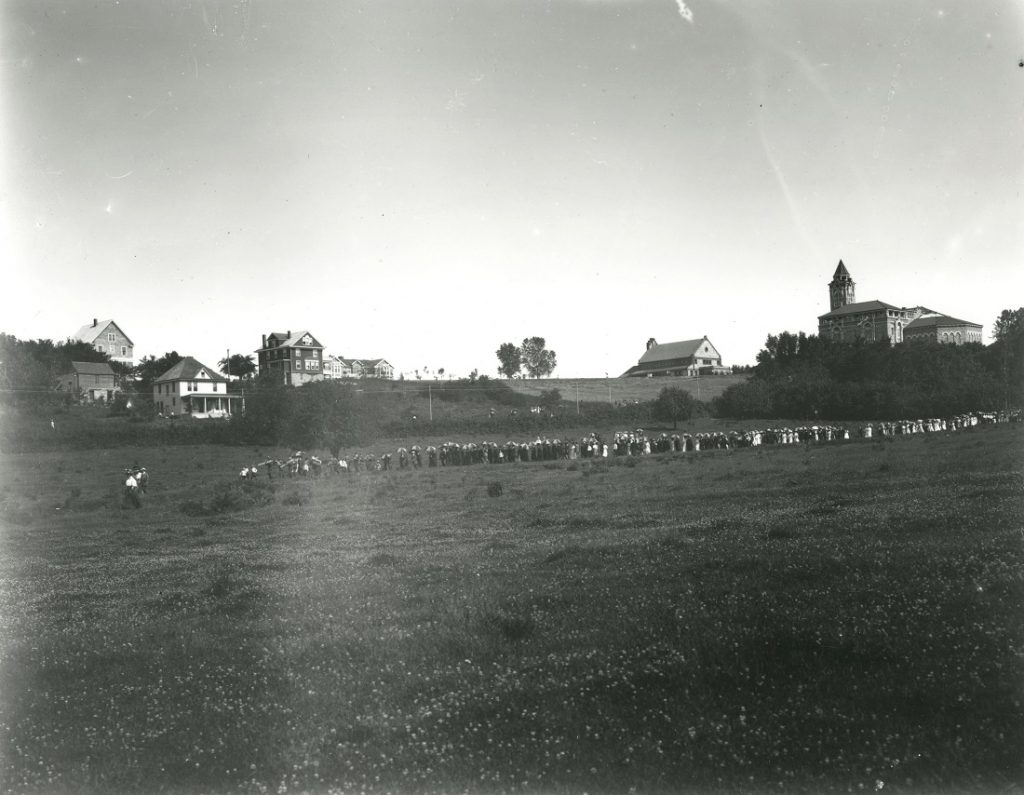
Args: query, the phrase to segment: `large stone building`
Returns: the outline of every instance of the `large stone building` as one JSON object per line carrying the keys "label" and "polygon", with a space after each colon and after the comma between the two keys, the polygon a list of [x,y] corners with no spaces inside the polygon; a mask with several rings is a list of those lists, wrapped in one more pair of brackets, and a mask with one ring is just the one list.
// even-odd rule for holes
{"label": "large stone building", "polygon": [[732,372],[722,366],[722,357],[706,336],[699,339],[660,344],[653,338],[648,339],[645,352],[636,364],[622,375],[636,377],[657,376],[691,376],[701,374],[716,374]]}
{"label": "large stone building", "polygon": [[841,259],[829,287],[830,311],[819,317],[818,334],[820,338],[843,342],[849,342],[859,339],[874,341],[888,340],[892,345],[908,340],[929,339],[956,344],[982,341],[982,326],[948,317],[922,306],[898,307],[879,300],[856,302],[855,283]]}

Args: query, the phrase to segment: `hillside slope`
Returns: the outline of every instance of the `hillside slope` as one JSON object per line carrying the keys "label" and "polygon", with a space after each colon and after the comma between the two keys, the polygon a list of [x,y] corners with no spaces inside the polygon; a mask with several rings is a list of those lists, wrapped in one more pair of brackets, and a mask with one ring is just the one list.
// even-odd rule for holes
{"label": "hillside slope", "polygon": [[539,396],[541,392],[554,388],[560,391],[563,399],[573,401],[578,397],[580,401],[607,402],[612,403],[655,400],[664,387],[678,387],[687,391],[700,400],[708,401],[724,392],[728,387],[746,381],[749,375],[735,375],[688,377],[563,379],[557,378],[515,380],[508,382],[513,390],[522,394]]}

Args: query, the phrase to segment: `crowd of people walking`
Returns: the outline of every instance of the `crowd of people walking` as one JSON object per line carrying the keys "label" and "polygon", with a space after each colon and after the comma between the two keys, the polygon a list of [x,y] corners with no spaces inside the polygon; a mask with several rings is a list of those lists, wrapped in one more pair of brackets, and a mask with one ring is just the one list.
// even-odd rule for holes
{"label": "crowd of people walking", "polygon": [[710,450],[723,450],[770,445],[810,444],[962,430],[981,424],[1022,420],[1020,411],[963,414],[944,419],[938,418],[872,423],[851,428],[843,425],[831,424],[718,432],[648,434],[642,428],[614,433],[607,439],[595,432],[576,439],[538,437],[530,441],[484,442],[445,442],[438,445],[400,447],[393,453],[354,453],[348,456],[322,458],[297,450],[284,460],[270,459],[241,469],[240,476],[243,480],[255,479],[262,469],[269,477],[319,477],[325,474],[342,474],[485,464],[500,464],[652,455],[663,453],[693,453]]}

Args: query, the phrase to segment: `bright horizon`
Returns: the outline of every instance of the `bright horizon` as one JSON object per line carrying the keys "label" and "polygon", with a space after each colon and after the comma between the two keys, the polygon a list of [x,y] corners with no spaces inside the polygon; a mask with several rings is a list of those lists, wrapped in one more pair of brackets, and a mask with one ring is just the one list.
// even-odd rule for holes
{"label": "bright horizon", "polygon": [[451,375],[496,374],[498,345],[537,335],[559,354],[555,378],[618,376],[637,362],[650,336],[662,343],[708,336],[728,365],[752,364],[768,333],[817,331],[817,317],[829,310],[827,284],[841,258],[855,280],[857,300],[925,307],[984,326],[986,343],[1000,310],[1023,305],[1024,117],[1020,4],[1002,0],[968,4],[710,0],[448,0],[108,3],[8,0],[0,7],[4,144],[0,176],[5,289],[0,330],[24,339],[65,339],[93,319],[114,319],[135,343],[135,360],[175,350],[213,367],[228,353],[253,354],[270,331],[308,330],[337,357],[388,359],[398,374],[443,367]]}

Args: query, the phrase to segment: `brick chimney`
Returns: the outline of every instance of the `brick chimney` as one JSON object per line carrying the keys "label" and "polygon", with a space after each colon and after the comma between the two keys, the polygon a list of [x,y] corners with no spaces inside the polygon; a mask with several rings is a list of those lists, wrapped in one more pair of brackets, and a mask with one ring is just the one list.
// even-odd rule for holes
{"label": "brick chimney", "polygon": [[96,327],[98,325],[98,321],[95,317],[93,320],[92,327]]}

